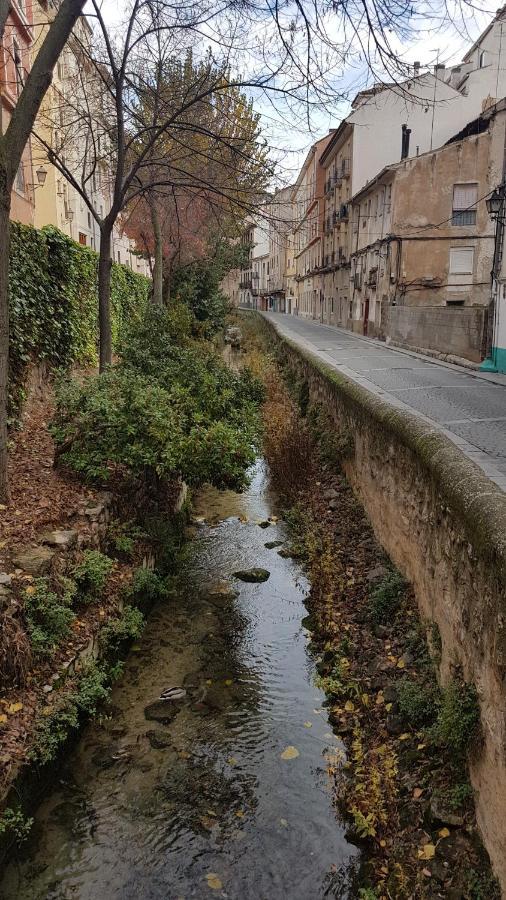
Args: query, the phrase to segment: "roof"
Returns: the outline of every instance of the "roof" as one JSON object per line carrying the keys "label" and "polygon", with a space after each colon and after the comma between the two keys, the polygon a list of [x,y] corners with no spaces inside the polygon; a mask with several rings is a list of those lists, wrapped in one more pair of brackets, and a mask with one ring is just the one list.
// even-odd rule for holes
{"label": "roof", "polygon": [[506,12],[506,5],[498,9],[495,16],[485,30],[481,34],[463,58],[463,62],[468,62],[473,53],[480,45],[483,40],[488,34],[499,19],[503,18]]}
{"label": "roof", "polygon": [[334,133],[331,139],[321,155],[319,162],[323,165],[330,155],[331,152],[336,146],[344,135],[347,129],[349,129],[351,134],[354,125],[350,123],[344,118]]}

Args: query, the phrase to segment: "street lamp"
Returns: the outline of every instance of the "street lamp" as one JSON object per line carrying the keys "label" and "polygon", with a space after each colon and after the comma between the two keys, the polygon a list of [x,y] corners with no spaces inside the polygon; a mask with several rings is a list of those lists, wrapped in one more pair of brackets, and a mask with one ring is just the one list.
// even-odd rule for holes
{"label": "street lamp", "polygon": [[506,188],[506,182],[503,181],[486,199],[486,207],[491,220],[495,222],[494,249],[491,276],[491,295],[489,307],[487,330],[487,355],[480,367],[483,371],[497,372],[496,348],[497,334],[499,323],[498,319],[499,313],[499,292],[501,288],[499,280],[504,239]]}
{"label": "street lamp", "polygon": [[494,189],[492,193],[486,200],[487,211],[492,220],[497,221],[501,218],[505,196],[503,183],[500,187]]}
{"label": "street lamp", "polygon": [[39,186],[43,187],[45,183],[47,175],[47,171],[43,166],[39,166],[36,171],[37,180]]}

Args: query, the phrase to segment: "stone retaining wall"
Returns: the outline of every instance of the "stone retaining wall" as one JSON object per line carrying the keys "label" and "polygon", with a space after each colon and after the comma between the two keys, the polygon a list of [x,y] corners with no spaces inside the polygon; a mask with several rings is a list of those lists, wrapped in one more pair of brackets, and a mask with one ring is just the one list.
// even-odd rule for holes
{"label": "stone retaining wall", "polygon": [[486,334],[487,310],[482,307],[426,307],[390,306],[383,309],[381,332],[387,339],[422,352],[426,349],[467,359],[478,363],[482,361],[486,352]]}
{"label": "stone retaining wall", "polygon": [[460,669],[465,679],[476,684],[479,695],[484,740],[471,753],[470,774],[475,793],[477,820],[492,863],[506,896],[506,495],[447,439],[413,416],[393,408],[280,336],[273,325],[263,320],[263,326],[283,344],[283,356],[296,373],[307,382],[311,399],[322,402],[334,419],[338,430],[348,429],[354,436],[354,449],[342,467],[369,516],[377,536],[397,567],[412,582],[423,621],[438,625],[442,643],[440,675],[444,684]]}

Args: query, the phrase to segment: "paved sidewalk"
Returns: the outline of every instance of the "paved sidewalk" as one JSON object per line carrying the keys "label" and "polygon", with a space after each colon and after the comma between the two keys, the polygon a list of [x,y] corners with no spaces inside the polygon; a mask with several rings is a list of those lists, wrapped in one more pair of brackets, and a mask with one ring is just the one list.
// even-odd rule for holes
{"label": "paved sidewalk", "polygon": [[316,355],[323,361],[395,407],[414,413],[446,435],[470,458],[479,465],[488,477],[506,491],[506,383],[501,383],[504,377],[498,376],[492,381],[478,373],[453,365],[441,364],[421,355],[389,347],[379,342],[362,338],[345,331],[284,314],[263,313],[273,323],[280,333]]}

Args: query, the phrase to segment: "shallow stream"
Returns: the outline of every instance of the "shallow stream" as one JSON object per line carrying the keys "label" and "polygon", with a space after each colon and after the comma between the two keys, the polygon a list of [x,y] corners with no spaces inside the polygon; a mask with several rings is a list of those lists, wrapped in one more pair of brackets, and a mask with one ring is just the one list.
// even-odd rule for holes
{"label": "shallow stream", "polygon": [[[345,829],[333,804],[331,781],[326,769],[341,746],[327,724],[324,696],[314,685],[314,662],[307,648],[309,636],[302,623],[307,585],[297,563],[264,544],[287,539],[283,523],[274,520],[264,529],[257,523],[277,514],[264,465],[258,462],[249,489],[241,495],[207,490],[200,494],[195,512],[202,520],[192,547],[188,587],[179,598],[153,609],[142,639],[133,648],[102,720],[90,724],[63,765],[58,779],[38,810],[34,829],[21,857],[10,864],[0,885],[1,900],[132,900],[227,897],[233,900],[314,900],[325,897],[353,897],[349,883],[358,852],[344,837]],[[144,710],[171,687],[182,687],[186,691],[171,722],[147,721]],[[269,580],[258,584],[235,581],[231,572],[259,566],[270,572]],[[223,581],[234,586],[239,595],[232,598]]]}

